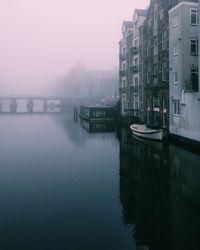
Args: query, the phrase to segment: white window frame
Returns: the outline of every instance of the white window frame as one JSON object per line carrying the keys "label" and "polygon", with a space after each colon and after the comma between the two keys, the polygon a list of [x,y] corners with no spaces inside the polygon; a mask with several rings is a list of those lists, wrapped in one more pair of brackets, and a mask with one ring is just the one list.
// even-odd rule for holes
{"label": "white window frame", "polygon": [[[191,55],[198,55],[198,38],[191,38],[190,41],[190,51]],[[195,52],[192,52],[192,43],[195,47]]]}
{"label": "white window frame", "polygon": [[180,116],[180,101],[178,100],[173,100],[173,115],[176,116]]}
{"label": "white window frame", "polygon": [[153,108],[160,108],[160,101],[159,97],[155,96],[153,96]]}
{"label": "white window frame", "polygon": [[178,72],[174,72],[174,84],[178,84]]}
{"label": "white window frame", "polygon": [[[198,25],[199,23],[199,10],[196,8],[191,8],[190,11],[190,25]],[[192,19],[192,15],[195,15],[195,21],[193,24]]]}
{"label": "white window frame", "polygon": [[178,55],[178,43],[174,43],[173,46],[173,55],[176,56]]}
{"label": "white window frame", "polygon": [[173,26],[175,29],[178,25],[178,14],[177,14],[173,16]]}

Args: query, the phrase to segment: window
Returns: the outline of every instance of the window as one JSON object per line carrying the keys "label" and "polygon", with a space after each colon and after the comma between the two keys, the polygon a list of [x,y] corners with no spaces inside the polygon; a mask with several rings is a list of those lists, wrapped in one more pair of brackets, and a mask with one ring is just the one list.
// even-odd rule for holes
{"label": "window", "polygon": [[143,108],[143,102],[140,102],[140,112]]}
{"label": "window", "polygon": [[135,105],[135,110],[138,110],[139,106],[138,102],[136,100]]}
{"label": "window", "polygon": [[139,80],[138,82],[138,78],[137,75],[134,79],[135,86],[138,86]]}
{"label": "window", "polygon": [[122,65],[122,69],[123,71],[126,70],[126,63],[123,63]]}
{"label": "window", "polygon": [[151,56],[150,55],[151,47],[151,43],[149,39],[147,42],[146,53],[147,57]]}
{"label": "window", "polygon": [[175,43],[173,46],[174,57],[175,56],[179,55],[178,54],[178,43]]}
{"label": "window", "polygon": [[157,77],[158,75],[158,64],[156,64],[158,63],[154,64],[154,77]]}
{"label": "window", "polygon": [[178,100],[173,100],[173,114],[179,116],[180,114],[180,101]]}
{"label": "window", "polygon": [[193,38],[192,40],[191,38],[191,44],[190,49],[191,51],[190,50],[191,54],[196,55],[198,55],[198,39],[197,38]]}
{"label": "window", "polygon": [[164,51],[168,49],[168,32],[166,31],[165,30],[162,34],[162,51]]}
{"label": "window", "polygon": [[191,70],[191,78],[192,90],[198,90],[198,67],[192,67]]}
{"label": "window", "polygon": [[160,103],[159,98],[154,96],[153,99],[153,107],[156,108],[160,107]]}
{"label": "window", "polygon": [[178,26],[178,16],[176,15],[174,16],[173,17],[173,26],[174,28]]}
{"label": "window", "polygon": [[158,37],[155,37],[154,40],[154,46],[153,50],[154,52],[154,56],[157,55],[158,55]]}
{"label": "window", "polygon": [[159,14],[158,17],[159,17],[159,21],[163,20],[163,9],[162,9]]}
{"label": "window", "polygon": [[134,43],[135,47],[138,48],[139,46],[139,42],[137,38]]}
{"label": "window", "polygon": [[178,73],[176,72],[174,72],[174,84],[177,84],[178,82]]}
{"label": "window", "polygon": [[122,82],[122,88],[125,88],[126,84],[126,80],[123,79]]}
{"label": "window", "polygon": [[158,55],[158,46],[156,44],[154,47],[154,56]]}
{"label": "window", "polygon": [[147,83],[150,83],[151,79],[151,67],[149,64],[147,67]]}
{"label": "window", "polygon": [[167,81],[169,78],[168,64],[167,61],[163,61],[162,66],[162,81]]}
{"label": "window", "polygon": [[139,66],[139,62],[138,58],[135,58],[134,61],[134,66],[138,67]]}
{"label": "window", "polygon": [[195,9],[190,9],[190,24],[193,25],[198,25],[199,23],[199,10],[194,8]]}
{"label": "window", "polygon": [[106,117],[106,112],[105,111],[95,110],[97,111],[93,111],[93,117]]}

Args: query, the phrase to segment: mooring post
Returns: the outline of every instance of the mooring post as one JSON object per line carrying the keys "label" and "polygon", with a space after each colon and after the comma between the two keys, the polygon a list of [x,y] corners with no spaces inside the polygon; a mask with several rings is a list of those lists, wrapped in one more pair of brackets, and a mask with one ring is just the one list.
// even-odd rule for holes
{"label": "mooring post", "polygon": [[74,107],[74,122],[76,123],[78,120],[78,108],[76,107]]}

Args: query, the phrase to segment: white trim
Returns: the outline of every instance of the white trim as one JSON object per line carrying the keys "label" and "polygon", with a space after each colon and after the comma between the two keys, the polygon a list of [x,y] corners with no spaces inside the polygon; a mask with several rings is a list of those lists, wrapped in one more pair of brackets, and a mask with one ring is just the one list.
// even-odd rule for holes
{"label": "white trim", "polygon": [[198,8],[199,7],[199,3],[191,2],[181,2],[175,6],[171,9],[170,9],[168,13],[170,14],[172,12],[177,9],[181,6],[183,5],[186,6],[194,6]]}

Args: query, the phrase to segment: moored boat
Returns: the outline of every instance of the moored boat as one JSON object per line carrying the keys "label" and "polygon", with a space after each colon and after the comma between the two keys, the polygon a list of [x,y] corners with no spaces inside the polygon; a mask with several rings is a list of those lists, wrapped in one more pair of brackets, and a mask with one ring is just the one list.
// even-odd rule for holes
{"label": "moored boat", "polygon": [[146,125],[142,124],[132,124],[130,127],[131,130],[133,135],[147,139],[162,141],[163,137],[163,133],[162,129],[152,129],[147,127]]}

